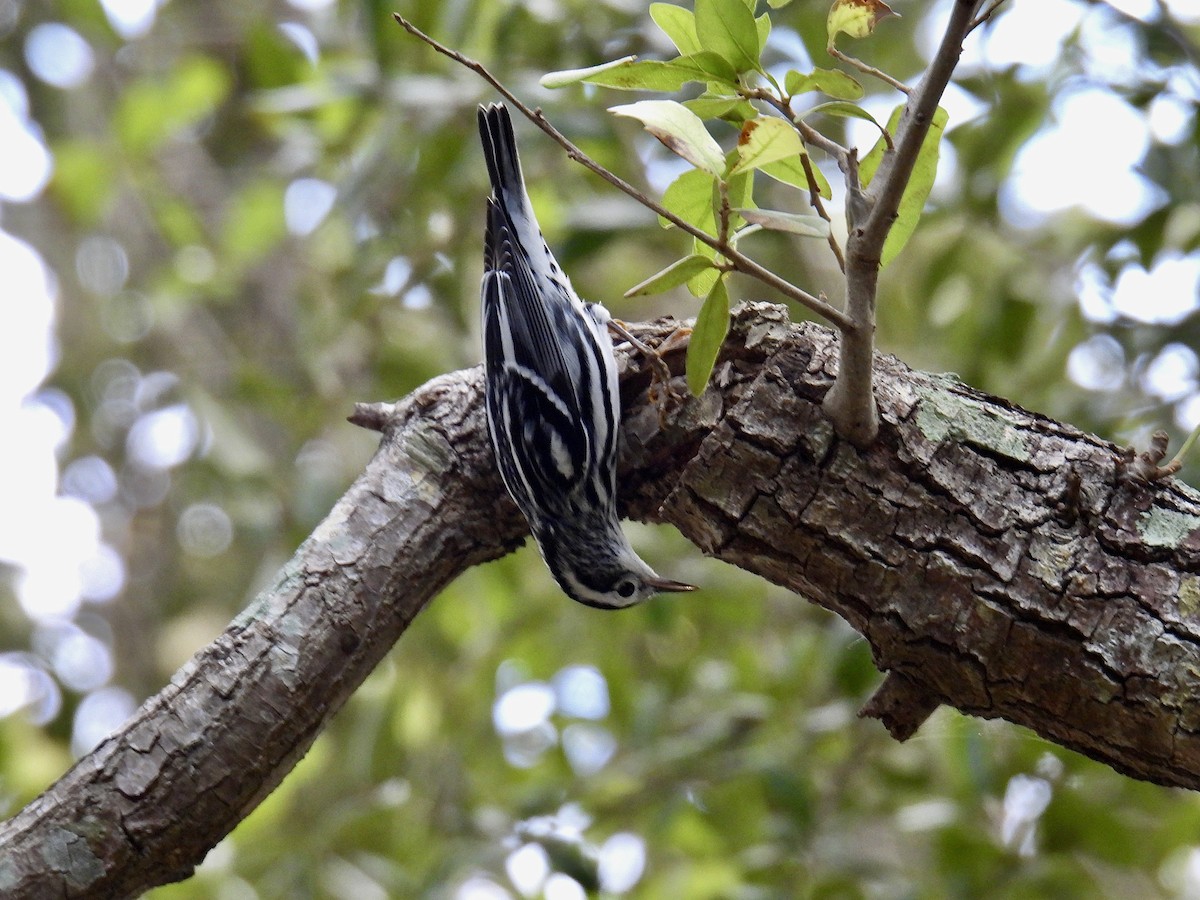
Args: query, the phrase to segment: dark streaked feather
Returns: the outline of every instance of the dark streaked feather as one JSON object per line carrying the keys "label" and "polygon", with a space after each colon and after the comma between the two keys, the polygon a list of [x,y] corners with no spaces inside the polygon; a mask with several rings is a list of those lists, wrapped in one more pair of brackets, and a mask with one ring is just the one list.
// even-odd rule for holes
{"label": "dark streaked feather", "polygon": [[575,516],[582,507],[598,507],[614,517],[617,399],[611,345],[602,317],[597,317],[577,298],[545,244],[525,192],[511,124],[506,108],[496,105],[479,109],[479,125],[493,191],[488,207],[484,278],[482,287],[485,363],[487,368],[489,424],[506,485],[533,525],[535,518],[552,519]]}

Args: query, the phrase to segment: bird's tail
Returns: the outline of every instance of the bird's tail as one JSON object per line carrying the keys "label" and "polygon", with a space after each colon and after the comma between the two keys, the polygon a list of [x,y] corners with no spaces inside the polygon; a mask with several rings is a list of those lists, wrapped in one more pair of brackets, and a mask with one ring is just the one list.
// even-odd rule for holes
{"label": "bird's tail", "polygon": [[514,203],[524,206],[525,190],[512,122],[508,108],[499,102],[485,106],[481,105],[478,110],[478,125],[489,175],[495,196],[507,205]]}

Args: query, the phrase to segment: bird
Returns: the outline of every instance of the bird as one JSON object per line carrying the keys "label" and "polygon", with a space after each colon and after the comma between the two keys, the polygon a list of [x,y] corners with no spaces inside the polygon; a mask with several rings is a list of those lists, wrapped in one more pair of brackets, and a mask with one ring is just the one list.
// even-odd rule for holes
{"label": "bird", "polygon": [[511,117],[505,104],[493,103],[478,108],[478,125],[491,186],[487,209],[481,304],[486,410],[489,434],[502,480],[529,526],[547,568],[565,594],[584,605],[600,609],[628,608],[660,592],[694,591],[693,585],[660,577],[635,553],[620,525],[615,499],[620,410],[616,365],[609,330],[612,318],[602,305],[581,300],[544,239],[526,191]]}

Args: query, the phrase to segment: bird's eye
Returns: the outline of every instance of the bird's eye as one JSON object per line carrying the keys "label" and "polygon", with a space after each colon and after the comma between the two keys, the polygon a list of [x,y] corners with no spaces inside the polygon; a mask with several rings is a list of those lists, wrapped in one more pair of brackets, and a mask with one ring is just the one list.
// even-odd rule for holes
{"label": "bird's eye", "polygon": [[637,586],[633,579],[623,579],[616,587],[616,593],[621,597],[627,599],[633,596],[637,590]]}

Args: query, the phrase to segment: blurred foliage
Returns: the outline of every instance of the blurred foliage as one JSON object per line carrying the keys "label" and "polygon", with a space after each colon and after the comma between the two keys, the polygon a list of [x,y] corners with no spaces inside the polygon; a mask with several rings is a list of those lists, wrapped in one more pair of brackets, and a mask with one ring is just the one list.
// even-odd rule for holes
{"label": "blurred foliage", "polygon": [[[116,472],[119,490],[95,509],[127,568],[126,588],[109,604],[88,606],[86,627],[112,647],[115,683],[145,698],[220,630],[303,539],[370,456],[375,437],[344,423],[353,401],[400,397],[433,375],[474,363],[485,176],[474,136],[474,104],[494,97],[480,80],[402,33],[384,3],[166,3],[146,35],[124,40],[92,0],[53,4],[0,0],[0,65],[23,84],[56,164],[48,189],[32,203],[4,205],[2,227],[35,245],[58,276],[60,360],[51,382],[72,401],[77,423],[59,464],[96,455]],[[572,875],[577,885],[620,887],[615,835],[642,840],[646,867],[628,895],[642,897],[1192,897],[1200,887],[1200,805],[1193,796],[1132,781],[1010,726],[939,712],[904,746],[854,715],[878,680],[865,643],[838,620],[787,593],[709,560],[667,530],[634,526],[635,545],[659,571],[703,585],[703,591],[612,616],[565,601],[530,548],[464,575],[424,613],[297,768],[186,883],[152,892],[155,898],[540,896],[539,866]],[[955,372],[973,385],[1125,441],[1173,421],[1196,385],[1169,399],[1145,390],[1144,372],[1166,345],[1196,346],[1200,316],[1163,326],[1082,314],[1076,296],[1082,264],[1114,276],[1124,262],[1195,251],[1200,240],[1199,116],[1185,141],[1151,144],[1141,168],[1163,194],[1162,206],[1128,229],[1070,210],[1042,222],[1013,224],[997,200],[1020,150],[1046,121],[1056,97],[1073,85],[1104,83],[1072,34],[1049,71],[966,71],[958,83],[984,110],[946,130],[943,177],[915,237],[881,280],[879,346],[922,368]],[[430,0],[403,10],[420,28],[482,61],[603,164],[658,191],[679,171],[641,130],[604,112],[614,99],[600,89],[541,90],[539,75],[632,54],[669,55],[642,5],[621,0]],[[620,299],[623,290],[687,252],[687,243],[568,160],[530,127],[519,125],[527,176],[547,236],[578,289],[628,320],[697,309],[684,290],[652,301]],[[19,714],[0,720],[0,803],[16,810],[68,767],[74,693],[45,729]],[[1110,88],[1145,112],[1171,79],[1191,79],[1199,34],[1165,20],[1139,24],[1093,2],[1087,9],[1131,29],[1146,65]],[[576,716],[560,696],[526,732],[502,735],[499,700],[523,685],[542,690],[576,666],[595,667],[607,691],[608,709]],[[946,4],[895,4],[902,13],[855,53],[899,77],[914,79]],[[41,82],[22,53],[30,30],[45,20],[68,23],[90,44],[96,69],[69,91]],[[201,425],[196,450],[172,468],[150,471],[130,455],[129,432],[141,417],[182,403]],[[803,287],[837,296],[833,263],[820,243],[766,234],[744,249]],[[826,4],[799,0],[771,13],[780,63],[803,46],[824,67]],[[1069,353],[1099,335],[1109,349],[1106,390],[1088,392],[1066,378]],[[4,650],[36,649],[37,634],[0,580]],[[216,551],[186,530],[197,503],[224,511],[234,538]],[[759,285],[735,278],[735,296],[768,297]]]}

